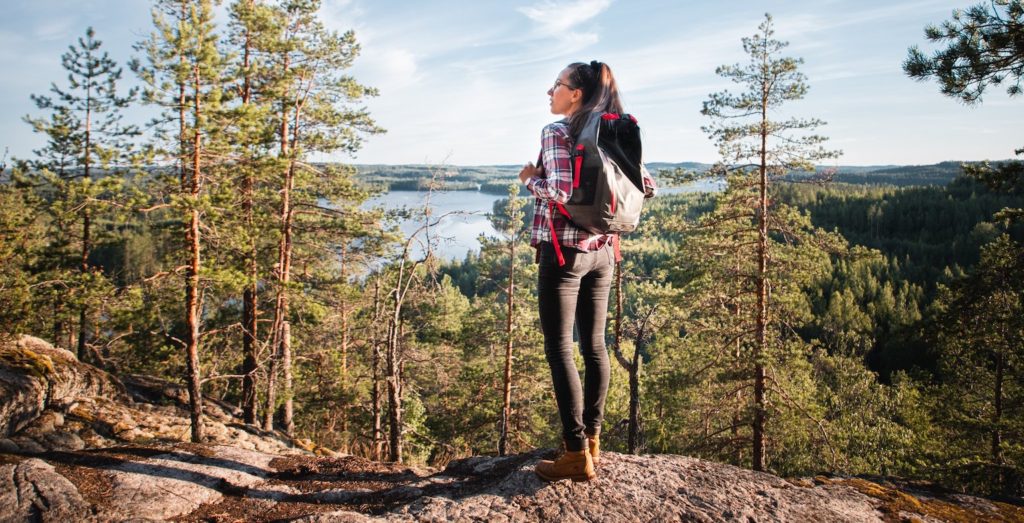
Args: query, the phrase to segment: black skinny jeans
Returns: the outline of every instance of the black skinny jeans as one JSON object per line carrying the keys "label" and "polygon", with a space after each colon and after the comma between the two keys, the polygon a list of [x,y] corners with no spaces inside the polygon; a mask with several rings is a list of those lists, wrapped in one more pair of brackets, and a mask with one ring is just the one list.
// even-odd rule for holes
{"label": "black skinny jeans", "polygon": [[[551,242],[544,242],[540,245],[538,288],[539,310],[546,357],[551,371],[555,394],[567,450],[578,451],[585,449],[586,434],[599,434],[604,415],[604,407],[609,381],[609,359],[605,344],[605,335],[609,295],[614,268],[614,252],[610,243],[597,251],[585,252],[562,246],[565,265],[560,267]],[[573,328],[575,322],[585,368],[584,381],[582,388],[573,356]]]}

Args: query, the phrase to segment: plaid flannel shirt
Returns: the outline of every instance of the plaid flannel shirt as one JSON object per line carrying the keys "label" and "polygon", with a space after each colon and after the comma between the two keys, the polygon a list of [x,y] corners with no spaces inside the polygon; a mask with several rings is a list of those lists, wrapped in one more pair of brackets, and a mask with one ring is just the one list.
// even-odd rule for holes
{"label": "plaid flannel shirt", "polygon": [[[534,217],[531,229],[530,245],[536,247],[542,242],[551,242],[551,219],[561,246],[568,246],[586,252],[598,250],[610,242],[614,235],[608,234],[593,234],[576,226],[556,211],[552,218],[549,200],[565,204],[571,195],[573,174],[571,162],[572,140],[566,120],[562,120],[548,125],[542,130],[541,177],[533,177],[527,181],[527,187],[536,198],[534,208]],[[653,197],[656,193],[656,183],[644,168],[644,185],[646,198]]]}

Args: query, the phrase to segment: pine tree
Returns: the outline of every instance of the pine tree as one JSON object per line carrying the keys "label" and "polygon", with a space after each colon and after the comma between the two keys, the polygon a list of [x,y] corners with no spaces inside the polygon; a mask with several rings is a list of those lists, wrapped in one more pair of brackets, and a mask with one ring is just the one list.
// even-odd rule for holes
{"label": "pine tree", "polygon": [[273,64],[276,85],[271,95],[276,103],[280,158],[285,162],[281,178],[278,259],[275,272],[277,283],[272,342],[276,352],[268,380],[268,410],[265,414],[265,429],[272,425],[272,409],[276,399],[276,365],[283,371],[283,389],[282,420],[287,434],[293,431],[291,300],[297,219],[310,214],[318,219],[337,215],[338,209],[326,208],[320,204],[322,198],[355,200],[351,182],[351,169],[321,169],[306,161],[307,154],[316,153],[355,153],[366,135],[383,132],[374,122],[365,108],[357,105],[363,98],[376,95],[376,90],[362,85],[342,73],[352,65],[360,50],[352,31],[341,34],[326,29],[317,17],[321,2],[317,0],[286,0],[280,7],[282,29]]}
{"label": "pine tree", "polygon": [[995,0],[989,4],[979,4],[964,10],[955,10],[951,20],[944,21],[941,26],[929,25],[925,28],[925,36],[930,42],[947,43],[947,47],[926,56],[917,46],[911,47],[903,66],[905,72],[914,79],[925,80],[933,77],[940,81],[942,93],[959,99],[968,104],[980,101],[987,85],[1000,85],[1008,79],[1007,93],[1012,96],[1022,94],[1021,80],[1024,76],[1024,49],[1020,44],[1024,31],[1024,3],[1019,0]]}
{"label": "pine tree", "polygon": [[201,282],[204,218],[210,211],[210,191],[218,185],[214,176],[223,146],[219,141],[224,57],[217,44],[212,0],[158,0],[152,19],[157,30],[139,46],[146,53],[147,67],[137,63],[133,66],[146,84],[145,101],[168,108],[164,122],[178,120],[177,132],[164,133],[171,145],[164,153],[178,165],[178,189],[170,204],[183,215],[181,226],[184,239],[185,264],[184,339],[182,343],[186,361],[186,378],[189,394],[192,441],[201,442],[203,436],[202,413],[202,370],[200,366],[203,281]]}
{"label": "pine tree", "polygon": [[[677,295],[671,287],[648,281],[635,282],[631,286],[631,298],[628,307],[629,325],[624,324],[622,290],[622,262],[616,264],[616,313],[615,342],[612,346],[612,352],[616,360],[628,374],[629,400],[627,430],[627,451],[631,454],[638,454],[644,447],[644,430],[641,410],[642,388],[644,377],[643,365],[651,356],[648,346],[655,333],[667,328],[679,319],[665,311],[672,309],[672,299]],[[625,351],[624,336],[629,336],[632,342],[633,352],[629,357]]]}
{"label": "pine tree", "polygon": [[[838,152],[825,149],[822,145],[826,137],[809,133],[825,122],[817,119],[774,120],[769,114],[789,102],[803,98],[808,90],[804,75],[797,70],[803,60],[778,56],[788,44],[774,39],[773,19],[767,14],[756,35],[743,39],[743,49],[751,57],[747,65],[720,66],[716,72],[746,89],[737,95],[727,91],[712,94],[704,104],[702,113],[714,121],[704,129],[718,146],[723,160],[710,171],[720,176],[730,175],[730,183],[738,184],[742,199],[753,199],[752,206],[743,205],[728,211],[750,216],[756,225],[754,264],[749,274],[741,273],[753,284],[756,301],[752,310],[744,308],[742,314],[752,314],[754,319],[751,362],[753,366],[752,468],[765,470],[769,380],[767,372],[772,352],[782,348],[776,341],[787,319],[773,300],[778,301],[779,290],[786,285],[775,276],[782,259],[779,252],[772,253],[773,235],[781,236],[783,243],[799,241],[799,233],[809,225],[806,218],[789,209],[772,207],[769,195],[771,181],[795,171],[814,172],[814,162],[838,156]],[[795,280],[791,274],[786,280]]]}
{"label": "pine tree", "polygon": [[[70,228],[78,224],[68,222],[73,213],[80,222],[78,265],[81,285],[85,287],[78,309],[77,351],[79,359],[85,361],[89,356],[92,315],[90,294],[109,284],[91,263],[90,258],[96,244],[93,222],[118,189],[117,176],[97,176],[96,166],[107,169],[124,165],[130,156],[129,140],[140,133],[135,127],[123,125],[121,111],[134,101],[137,90],[131,89],[126,96],[118,96],[117,87],[122,71],[106,52],[101,52],[102,42],[94,38],[95,33],[91,27],[62,57],[62,65],[68,72],[68,82],[65,88],[50,84],[54,97],[34,94],[31,98],[39,109],[52,111],[48,119],[24,117],[34,130],[47,135],[47,145],[36,152],[38,160],[29,163],[36,171],[46,169],[52,177],[37,171],[34,176],[40,184],[52,187],[55,196],[63,205],[49,207],[54,210],[65,209],[67,214],[55,217],[54,223],[58,226],[58,242],[69,240]],[[59,266],[65,266],[68,257],[58,246]],[[54,336],[63,328],[57,325]]]}
{"label": "pine tree", "polygon": [[518,197],[519,189],[519,184],[511,184],[509,188],[509,196],[505,210],[503,233],[507,239],[509,267],[506,294],[507,303],[506,320],[506,339],[505,362],[503,380],[503,398],[498,451],[500,456],[506,455],[508,448],[508,442],[512,411],[513,363],[515,321],[515,281],[517,265],[516,245],[521,242],[523,207],[526,202]]}
{"label": "pine tree", "polygon": [[943,374],[946,378],[943,397],[943,424],[952,436],[948,441],[961,442],[953,447],[952,464],[960,481],[978,484],[987,491],[1020,496],[1022,472],[1020,466],[1024,412],[1024,301],[1024,260],[1017,245],[1005,233],[983,248],[980,263],[967,275],[942,288],[936,304],[935,338],[940,349]]}
{"label": "pine tree", "polygon": [[[34,294],[39,293],[39,274],[33,271],[40,257],[45,255],[46,231],[40,215],[38,197],[34,192],[9,180],[0,180],[0,338],[30,333],[35,299]],[[0,173],[8,172],[6,162],[0,162]],[[21,178],[18,167],[11,177],[16,180]]]}
{"label": "pine tree", "polygon": [[259,293],[262,275],[269,271],[267,260],[261,254],[267,250],[274,235],[271,213],[271,203],[277,190],[271,182],[281,170],[281,162],[275,154],[277,144],[273,102],[274,77],[271,73],[276,44],[280,37],[279,11],[262,1],[238,0],[231,5],[228,44],[241,51],[233,55],[228,74],[232,82],[230,87],[236,94],[229,121],[234,122],[230,130],[237,184],[242,189],[236,196],[243,213],[232,224],[230,238],[235,239],[236,262],[244,276],[242,295],[242,382],[241,401],[245,423],[257,424],[257,382],[260,348],[265,345],[261,339]]}

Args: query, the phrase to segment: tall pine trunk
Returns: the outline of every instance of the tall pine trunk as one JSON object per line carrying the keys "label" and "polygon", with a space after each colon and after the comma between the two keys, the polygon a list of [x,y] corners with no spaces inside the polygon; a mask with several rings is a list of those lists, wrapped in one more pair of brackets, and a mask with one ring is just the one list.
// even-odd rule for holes
{"label": "tall pine trunk", "polygon": [[[83,165],[84,169],[83,176],[86,183],[91,183],[91,84],[87,84],[86,99],[86,107],[84,152]],[[82,301],[80,312],[77,351],[79,360],[85,362],[88,358],[89,328],[88,321],[89,315],[88,298]],[[89,257],[91,253],[91,218],[88,202],[82,208],[83,221],[82,232],[82,257],[80,269],[83,275],[87,275],[90,271],[89,262]]]}
{"label": "tall pine trunk", "polygon": [[642,362],[641,358],[645,334],[642,329],[637,334],[632,362],[629,368],[629,415],[627,444],[629,454],[635,454],[639,452],[641,432],[640,395]]}
{"label": "tall pine trunk", "polygon": [[766,414],[766,391],[764,359],[767,355],[768,295],[768,215],[767,137],[767,109],[768,105],[767,92],[764,92],[762,99],[761,142],[759,174],[758,250],[757,291],[756,343],[754,357],[754,408],[753,431],[752,468],[756,471],[764,471],[766,458],[765,432]]}
{"label": "tall pine trunk", "polygon": [[[340,364],[341,378],[342,403],[340,407],[340,413],[341,431],[346,437],[342,447],[343,452],[348,448],[348,425],[349,399],[348,392],[349,388],[348,365],[349,336],[348,313],[344,288],[340,294],[341,330]],[[340,259],[339,278],[343,287],[346,283],[346,246],[343,240],[340,249]]]}
{"label": "tall pine trunk", "polygon": [[399,338],[400,302],[396,292],[396,305],[389,321],[387,351],[385,355],[387,370],[386,378],[388,399],[389,443],[389,461],[401,463],[403,459],[402,444],[402,426],[401,383],[400,367],[398,350]]}
{"label": "tall pine trunk", "polygon": [[509,427],[511,416],[512,364],[513,358],[513,344],[514,312],[515,303],[514,296],[514,288],[516,261],[516,238],[514,234],[509,243],[509,279],[507,289],[506,347],[504,374],[503,403],[501,426],[501,431],[499,439],[498,451],[500,456],[505,456],[508,450]]}
{"label": "tall pine trunk", "polygon": [[[249,242],[246,262],[247,282],[243,295],[243,389],[242,393],[243,421],[247,424],[254,425],[257,421],[257,388],[256,375],[258,364],[257,358],[258,338],[258,251],[255,233],[254,202],[255,179],[253,170],[256,166],[251,166],[246,172],[243,188],[243,208]],[[248,29],[245,31],[243,58],[244,75],[242,94],[242,103],[247,106],[252,100],[252,82],[250,70],[251,61],[251,36]],[[247,3],[251,10],[254,1],[250,0]]]}
{"label": "tall pine trunk", "polygon": [[[734,444],[733,465],[742,466],[743,458],[743,451],[744,447],[738,443],[740,440],[740,429],[742,422],[741,411],[744,403],[743,396],[743,387],[738,387],[734,394],[735,401],[731,432]],[[736,376],[742,376],[742,338],[738,337],[734,342],[733,361],[733,369]],[[734,312],[738,324],[743,325],[741,313],[742,309],[738,299],[737,299]],[[736,264],[735,273],[740,274],[738,258]],[[743,291],[740,288],[737,296]]]}
{"label": "tall pine trunk", "polygon": [[380,275],[374,278],[374,310],[373,323],[375,332],[372,347],[372,388],[371,395],[372,399],[373,429],[373,443],[372,458],[376,461],[382,461],[383,430],[382,432],[382,407],[380,369],[382,357],[380,349],[379,326],[382,316],[382,306],[380,298]]}
{"label": "tall pine trunk", "polygon": [[[288,320],[289,303],[287,286],[290,275],[288,264],[290,260],[291,209],[292,163],[290,160],[283,177],[279,218],[281,235],[278,247],[278,259],[276,272],[278,286],[274,312],[273,351],[268,379],[267,402],[264,425],[266,430],[272,430],[277,397],[276,380],[278,369],[283,363],[285,345],[290,349],[290,340],[285,339],[285,324]],[[280,158],[287,158],[289,151],[289,132],[287,94],[285,92],[280,101]],[[282,71],[286,77],[290,64],[289,57],[285,53]]]}
{"label": "tall pine trunk", "polygon": [[282,422],[286,434],[292,435],[294,430],[293,417],[291,355],[290,304],[288,287],[290,283],[292,254],[292,223],[293,213],[291,203],[291,196],[294,185],[294,162],[290,162],[285,181],[282,208],[282,236],[280,248],[281,267],[280,271],[279,318],[280,332],[278,353],[280,357],[280,366],[283,379],[282,386],[284,398],[282,405]]}
{"label": "tall pine trunk", "polygon": [[[275,337],[277,341],[276,353],[283,376],[283,393],[285,397],[282,406],[282,419],[284,430],[288,435],[292,435],[294,428],[292,416],[293,403],[291,396],[292,385],[291,362],[291,341],[289,321],[290,309],[289,292],[288,287],[290,283],[292,252],[292,223],[293,213],[291,199],[294,183],[295,161],[288,156],[294,153],[289,147],[289,107],[287,101],[288,93],[282,96],[281,108],[280,143],[281,157],[287,159],[288,163],[284,176],[281,192],[281,210],[280,214],[281,232],[278,257],[278,295],[275,310]],[[285,53],[283,64],[283,72],[286,76],[290,67],[290,57]],[[276,389],[267,393],[275,395],[272,399],[276,400]],[[268,397],[268,406],[275,405]],[[268,419],[272,420],[273,413],[268,413]]]}
{"label": "tall pine trunk", "polygon": [[198,354],[199,350],[200,323],[199,275],[201,264],[200,214],[198,207],[201,173],[200,157],[202,149],[200,128],[201,110],[200,73],[197,65],[193,69],[194,91],[194,102],[193,106],[195,127],[191,154],[192,166],[189,184],[189,193],[191,204],[189,224],[186,230],[186,236],[190,255],[186,273],[186,314],[187,334],[186,341],[188,384],[190,401],[191,435],[193,442],[202,442],[202,405],[200,373]]}

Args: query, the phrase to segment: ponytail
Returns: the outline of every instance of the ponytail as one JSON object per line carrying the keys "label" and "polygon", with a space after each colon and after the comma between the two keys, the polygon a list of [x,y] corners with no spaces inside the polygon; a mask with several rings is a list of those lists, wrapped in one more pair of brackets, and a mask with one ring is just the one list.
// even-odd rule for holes
{"label": "ponytail", "polygon": [[595,60],[588,64],[579,62],[568,65],[572,70],[569,76],[570,82],[583,92],[582,104],[579,110],[571,115],[569,119],[570,132],[573,137],[578,136],[590,115],[595,112],[601,112],[624,113],[612,71],[608,65]]}

